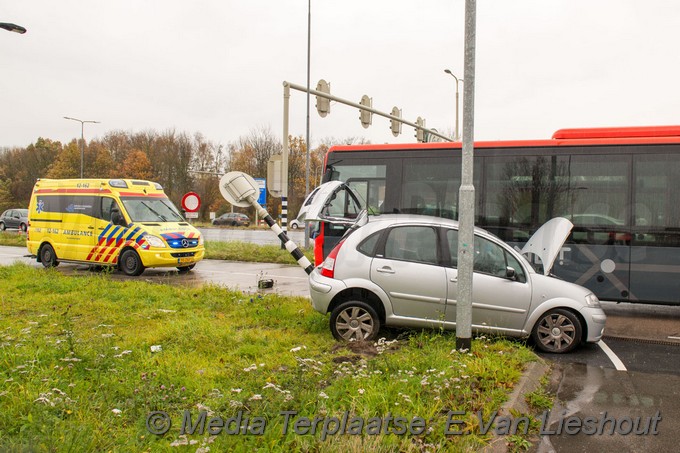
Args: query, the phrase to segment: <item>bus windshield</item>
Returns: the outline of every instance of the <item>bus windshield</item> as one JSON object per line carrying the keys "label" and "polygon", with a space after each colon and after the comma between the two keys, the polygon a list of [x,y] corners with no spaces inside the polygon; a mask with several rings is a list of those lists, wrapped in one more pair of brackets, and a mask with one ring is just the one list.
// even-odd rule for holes
{"label": "bus windshield", "polygon": [[121,199],[125,208],[133,222],[180,222],[185,221],[172,202],[167,198],[156,198],[152,199],[147,197],[126,197]]}

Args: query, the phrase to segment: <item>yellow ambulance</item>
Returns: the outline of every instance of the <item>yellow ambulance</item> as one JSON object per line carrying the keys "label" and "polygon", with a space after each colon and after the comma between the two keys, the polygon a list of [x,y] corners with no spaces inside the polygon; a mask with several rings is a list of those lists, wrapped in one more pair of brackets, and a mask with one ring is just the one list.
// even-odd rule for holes
{"label": "yellow ambulance", "polygon": [[139,275],[148,267],[176,267],[181,273],[190,271],[204,256],[204,243],[200,232],[186,221],[165,194],[160,184],[148,181],[124,179],[70,179],[58,180],[42,179],[37,181],[33,189],[29,205],[27,243],[28,251],[47,267],[57,266],[60,261],[106,266],[115,266],[131,277]]}

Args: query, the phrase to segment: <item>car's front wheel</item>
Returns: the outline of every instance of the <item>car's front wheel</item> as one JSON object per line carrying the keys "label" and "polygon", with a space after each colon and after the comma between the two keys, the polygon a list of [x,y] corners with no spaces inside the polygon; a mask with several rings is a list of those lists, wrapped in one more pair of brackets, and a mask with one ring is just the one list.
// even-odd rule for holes
{"label": "car's front wheel", "polygon": [[0,222],[0,231],[5,231],[6,229],[6,225],[2,222]]}
{"label": "car's front wheel", "polygon": [[131,276],[137,276],[141,275],[144,271],[144,266],[137,252],[131,249],[126,249],[121,255],[119,261],[119,267],[126,275]]}
{"label": "car's front wheel", "polygon": [[363,340],[368,341],[372,341],[377,338],[380,328],[380,320],[374,308],[362,301],[348,301],[341,304],[332,311],[330,319],[330,328],[334,337],[339,340],[350,341],[354,340],[359,341]]}
{"label": "car's front wheel", "polygon": [[179,274],[185,274],[192,270],[195,266],[195,264],[192,264],[192,265],[180,267],[177,268]]}
{"label": "car's front wheel", "polygon": [[537,347],[544,352],[555,353],[563,353],[570,352],[580,344],[582,333],[582,324],[578,317],[571,311],[564,309],[554,309],[543,314],[534,327],[532,331],[532,337]]}

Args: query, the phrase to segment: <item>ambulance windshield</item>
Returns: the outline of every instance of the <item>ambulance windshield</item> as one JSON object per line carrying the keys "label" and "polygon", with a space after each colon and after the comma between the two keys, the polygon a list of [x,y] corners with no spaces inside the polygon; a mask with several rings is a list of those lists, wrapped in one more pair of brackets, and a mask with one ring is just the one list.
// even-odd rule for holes
{"label": "ambulance windshield", "polygon": [[133,197],[123,197],[122,201],[125,208],[130,217],[133,222],[184,222],[183,218],[174,205],[169,199],[165,198]]}

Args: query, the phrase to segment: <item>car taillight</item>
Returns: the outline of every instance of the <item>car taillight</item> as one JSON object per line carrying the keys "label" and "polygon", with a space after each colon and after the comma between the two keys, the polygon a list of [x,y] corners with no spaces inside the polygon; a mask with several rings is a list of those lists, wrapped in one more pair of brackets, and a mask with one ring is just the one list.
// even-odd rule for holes
{"label": "car taillight", "polygon": [[344,239],[335,246],[326,258],[322,264],[321,269],[321,275],[330,278],[334,278],[334,271],[337,255],[340,249],[344,242]]}

